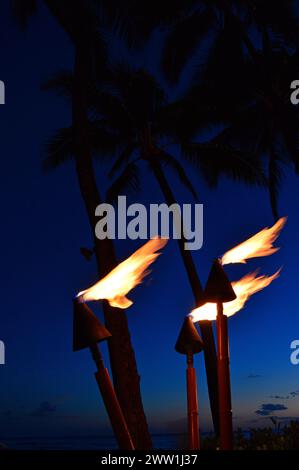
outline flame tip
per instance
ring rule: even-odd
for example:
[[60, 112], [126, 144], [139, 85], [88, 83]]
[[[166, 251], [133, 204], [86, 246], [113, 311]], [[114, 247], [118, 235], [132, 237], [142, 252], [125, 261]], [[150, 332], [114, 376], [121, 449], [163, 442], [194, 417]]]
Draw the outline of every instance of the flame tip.
[[[233, 263], [240, 263], [245, 264], [248, 259], [256, 257], [262, 257], [271, 255], [280, 249], [273, 246], [287, 220], [286, 216], [279, 219], [273, 226], [264, 228], [243, 242], [225, 253], [220, 259], [222, 265]], [[236, 294], [237, 298], [230, 302], [224, 304], [224, 314], [228, 317], [233, 315], [244, 307], [246, 303], [252, 295], [260, 291], [271, 284], [281, 274], [282, 267], [270, 276], [259, 274], [259, 269], [245, 275], [237, 281], [232, 282], [232, 286]], [[191, 311], [193, 322], [207, 320], [215, 320], [217, 315], [216, 304], [208, 302], [200, 307], [196, 308]]]
[[119, 264], [103, 278], [89, 288], [80, 292], [76, 297], [85, 301], [102, 300], [106, 299], [111, 306], [124, 309], [129, 307], [134, 303], [125, 296], [136, 286], [141, 283], [144, 277], [148, 275], [150, 271], [148, 268], [157, 258], [161, 253], [159, 250], [163, 248], [169, 239], [156, 236], [145, 243], [126, 259]]
[[286, 217], [281, 217], [271, 228], [267, 227], [261, 230], [246, 240], [225, 253], [221, 259], [222, 265], [234, 263], [246, 263], [246, 260], [256, 257], [262, 257], [271, 255], [279, 250], [279, 247], [274, 247], [273, 244], [276, 240], [286, 222]]

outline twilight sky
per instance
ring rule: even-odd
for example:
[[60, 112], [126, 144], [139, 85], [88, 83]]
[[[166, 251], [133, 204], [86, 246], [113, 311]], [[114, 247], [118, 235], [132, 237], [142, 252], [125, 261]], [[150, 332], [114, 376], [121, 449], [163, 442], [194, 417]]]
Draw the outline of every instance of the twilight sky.
[[[80, 435], [111, 432], [93, 375], [94, 367], [88, 351], [72, 353], [72, 296], [95, 281], [95, 264], [84, 261], [79, 250], [79, 246], [90, 246], [91, 235], [79, 193], [72, 161], [49, 175], [41, 170], [45, 142], [54, 130], [70, 123], [70, 110], [62, 100], [40, 90], [40, 83], [58, 70], [72, 67], [73, 52], [67, 38], [44, 9], [31, 22], [27, 32], [21, 34], [9, 16], [7, 0], [2, 0], [0, 10], [0, 78], [6, 84], [6, 104], [0, 107], [0, 151], [2, 166], [0, 177], [2, 294], [0, 320], [0, 338], [6, 344], [6, 366], [0, 366], [0, 437], [43, 435], [47, 436]], [[260, 266], [262, 273], [271, 274], [283, 265], [280, 278], [249, 301], [245, 309], [229, 320], [234, 424], [243, 427], [270, 424], [268, 413], [284, 418], [299, 416], [298, 367], [290, 365], [290, 341], [299, 338], [298, 290], [299, 228], [298, 179], [286, 168], [279, 205], [281, 215], [288, 215], [288, 221], [278, 241], [281, 250], [272, 257], [252, 260], [246, 265], [228, 266], [226, 270], [231, 281]], [[127, 312], [141, 379], [144, 404], [153, 431], [181, 430], [185, 417], [185, 359], [173, 350], [183, 318], [193, 307], [193, 299], [175, 241], [170, 241], [163, 254], [155, 264], [151, 276], [129, 296], [136, 302]], [[203, 284], [206, 280], [213, 259], [273, 221], [266, 192], [234, 183], [223, 178], [217, 190], [211, 191], [190, 167], [189, 171], [204, 208], [204, 246], [194, 256]], [[200, 417], [202, 429], [209, 430], [211, 426], [203, 361], [201, 354], [195, 358], [198, 371]], [[130, 196], [130, 202], [152, 203], [162, 201], [159, 191], [148, 172], [143, 171], [143, 193]], [[123, 259], [141, 244], [128, 240], [116, 242], [119, 259]], [[190, 202], [190, 197], [181, 189], [178, 181], [169, 177], [180, 202]], [[107, 165], [97, 163], [101, 192], [105, 192]], [[139, 58], [141, 65], [152, 67], [150, 54], [145, 54]], [[96, 310], [101, 318], [101, 309], [97, 306]], [[105, 345], [104, 354], [108, 364]]]

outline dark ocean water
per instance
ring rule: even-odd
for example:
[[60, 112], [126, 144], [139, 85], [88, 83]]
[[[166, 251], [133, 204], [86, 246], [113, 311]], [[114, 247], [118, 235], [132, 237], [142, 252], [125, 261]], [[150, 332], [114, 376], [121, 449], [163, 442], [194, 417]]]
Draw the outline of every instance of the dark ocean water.
[[[114, 437], [94, 436], [86, 436], [82, 437], [59, 437], [55, 438], [51, 437], [10, 438], [0, 438], [0, 442], [9, 449], [28, 450], [112, 450], [117, 448], [117, 447]], [[185, 434], [160, 434], [152, 436], [154, 448], [166, 450], [183, 449], [186, 447], [187, 437]]]

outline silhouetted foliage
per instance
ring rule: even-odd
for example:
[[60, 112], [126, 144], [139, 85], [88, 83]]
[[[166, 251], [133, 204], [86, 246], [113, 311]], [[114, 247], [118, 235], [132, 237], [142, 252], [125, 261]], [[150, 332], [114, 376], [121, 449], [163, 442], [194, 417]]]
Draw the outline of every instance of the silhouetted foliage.
[[[288, 425], [271, 427], [259, 428], [253, 428], [246, 432], [245, 432], [240, 428], [234, 432], [234, 450], [298, 450], [299, 446], [299, 421], [291, 421]], [[213, 437], [208, 436], [203, 438], [203, 444], [202, 446], [203, 450], [214, 450], [220, 447], [218, 440]]]

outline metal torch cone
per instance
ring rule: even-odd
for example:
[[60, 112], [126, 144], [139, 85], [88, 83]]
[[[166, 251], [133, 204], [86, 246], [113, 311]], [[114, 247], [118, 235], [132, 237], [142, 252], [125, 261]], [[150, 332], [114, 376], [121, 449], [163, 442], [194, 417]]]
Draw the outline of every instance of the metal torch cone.
[[199, 418], [198, 409], [198, 400], [197, 391], [196, 372], [193, 366], [193, 355], [203, 350], [203, 343], [193, 322], [190, 317], [186, 317], [180, 332], [177, 342], [175, 346], [175, 350], [180, 353], [186, 355], [187, 359], [186, 382], [187, 380], [187, 401], [188, 423], [188, 446], [189, 450], [200, 450], [200, 444]]
[[227, 316], [223, 314], [223, 303], [232, 301], [237, 297], [219, 260], [217, 258], [212, 266], [205, 290], [205, 298], [206, 302], [217, 303], [217, 316], [216, 323], [217, 327], [218, 379], [219, 408], [220, 420], [220, 446], [221, 450], [233, 450], [233, 437], [232, 414], [229, 356], [229, 340], [228, 333]]
[[73, 313], [73, 351], [77, 351], [85, 348], [89, 348], [98, 370], [95, 375], [111, 424], [113, 430], [120, 449], [127, 450], [134, 450], [133, 442], [111, 380], [107, 369], [104, 364], [102, 356], [99, 347], [97, 343], [108, 339], [112, 335], [99, 320], [85, 303], [81, 303], [78, 299], [75, 299]]

